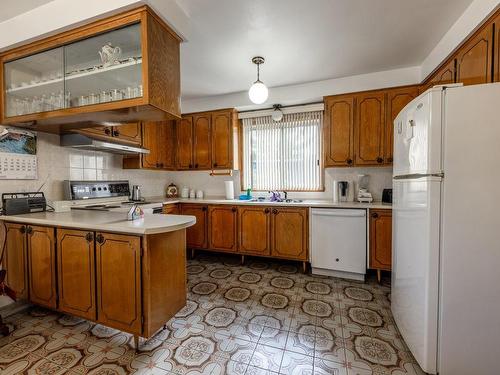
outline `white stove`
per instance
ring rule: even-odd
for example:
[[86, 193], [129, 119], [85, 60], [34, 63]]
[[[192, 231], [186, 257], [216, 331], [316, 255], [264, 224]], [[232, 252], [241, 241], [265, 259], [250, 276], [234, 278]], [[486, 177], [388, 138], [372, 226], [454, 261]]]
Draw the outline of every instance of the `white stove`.
[[134, 204], [140, 205], [147, 212], [154, 213], [161, 212], [162, 202], [134, 201], [130, 200], [130, 186], [129, 181], [124, 180], [118, 181], [80, 181], [66, 180], [64, 183], [64, 190], [65, 200], [51, 202], [55, 212], [66, 212], [72, 210], [118, 211], [126, 212]]

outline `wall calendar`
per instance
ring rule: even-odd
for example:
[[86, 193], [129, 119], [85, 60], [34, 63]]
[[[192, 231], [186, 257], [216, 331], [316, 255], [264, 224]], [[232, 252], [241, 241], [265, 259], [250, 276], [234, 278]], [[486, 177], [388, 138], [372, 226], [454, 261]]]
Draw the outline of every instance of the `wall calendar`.
[[37, 162], [36, 149], [37, 143], [36, 132], [29, 131], [15, 128], [0, 126], [0, 180], [15, 179], [37, 179]]

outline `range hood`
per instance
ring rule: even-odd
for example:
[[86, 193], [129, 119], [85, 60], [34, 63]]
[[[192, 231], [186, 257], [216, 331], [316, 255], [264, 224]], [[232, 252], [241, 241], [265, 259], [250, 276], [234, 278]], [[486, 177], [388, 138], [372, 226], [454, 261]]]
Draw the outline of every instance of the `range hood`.
[[100, 151], [124, 155], [149, 154], [150, 150], [142, 148], [99, 140], [80, 134], [65, 134], [60, 136], [60, 145], [64, 147], [69, 147], [83, 150]]

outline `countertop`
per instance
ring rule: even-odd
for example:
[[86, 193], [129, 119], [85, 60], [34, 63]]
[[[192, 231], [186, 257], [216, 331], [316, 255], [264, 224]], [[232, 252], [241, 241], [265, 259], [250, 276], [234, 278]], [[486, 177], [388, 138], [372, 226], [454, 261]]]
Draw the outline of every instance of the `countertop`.
[[392, 207], [391, 203], [374, 202], [370, 203], [350, 202], [338, 202], [336, 203], [331, 200], [313, 200], [305, 199], [301, 202], [292, 202], [288, 203], [282, 202], [256, 201], [248, 201], [235, 199], [233, 200], [227, 200], [221, 197], [207, 197], [202, 199], [190, 198], [176, 198], [154, 197], [149, 197], [144, 200], [153, 203], [161, 203], [165, 204], [184, 203], [215, 204], [242, 205], [255, 205], [295, 207], [329, 208], [346, 208], [369, 209], [391, 209]]
[[189, 227], [196, 223], [196, 219], [194, 216], [180, 215], [159, 215], [146, 213], [143, 218], [131, 221], [126, 220], [126, 209], [120, 212], [110, 211], [72, 210], [68, 212], [44, 212], [18, 215], [4, 216], [0, 216], [0, 220], [18, 223], [24, 223], [36, 225], [53, 226], [86, 230], [109, 232], [138, 235], [154, 234], [175, 231]]

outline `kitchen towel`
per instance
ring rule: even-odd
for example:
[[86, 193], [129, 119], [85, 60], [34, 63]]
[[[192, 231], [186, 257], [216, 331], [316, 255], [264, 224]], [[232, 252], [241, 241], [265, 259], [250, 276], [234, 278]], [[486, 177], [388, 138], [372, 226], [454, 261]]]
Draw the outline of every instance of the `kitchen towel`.
[[234, 182], [231, 180], [227, 181], [225, 181], [225, 191], [226, 199], [229, 200], [233, 200], [234, 198]]

